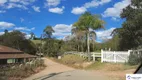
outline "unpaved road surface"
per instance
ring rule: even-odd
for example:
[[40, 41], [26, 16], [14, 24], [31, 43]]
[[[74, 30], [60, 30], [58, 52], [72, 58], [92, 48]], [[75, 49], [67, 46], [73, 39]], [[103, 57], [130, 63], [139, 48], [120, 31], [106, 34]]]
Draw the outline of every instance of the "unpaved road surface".
[[49, 59], [45, 58], [44, 57], [45, 61], [45, 65], [47, 65], [47, 66], [44, 70], [40, 72], [25, 79], [23, 80], [109, 80], [106, 76], [99, 74], [95, 74], [89, 71], [81, 70], [77, 70], [66, 66], [55, 62]]

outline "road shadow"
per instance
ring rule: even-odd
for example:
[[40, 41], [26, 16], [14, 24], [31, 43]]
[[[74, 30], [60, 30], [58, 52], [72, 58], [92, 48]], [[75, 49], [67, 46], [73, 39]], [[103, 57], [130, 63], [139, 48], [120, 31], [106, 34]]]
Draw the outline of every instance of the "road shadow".
[[[69, 71], [65, 71], [65, 72], [53, 73], [51, 73], [47, 75], [42, 76], [38, 78], [32, 80], [45, 80], [52, 77], [66, 72], [71, 72]], [[66, 75], [68, 77], [72, 75]], [[74, 71], [73, 69], [72, 71]]]

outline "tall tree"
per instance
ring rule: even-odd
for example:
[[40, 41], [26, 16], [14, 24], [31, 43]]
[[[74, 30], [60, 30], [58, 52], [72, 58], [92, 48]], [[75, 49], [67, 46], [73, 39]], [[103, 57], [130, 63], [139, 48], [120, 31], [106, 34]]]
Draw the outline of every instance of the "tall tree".
[[27, 53], [34, 54], [36, 53], [35, 46], [31, 41], [26, 39], [25, 36], [26, 35], [21, 32], [16, 30], [15, 30], [11, 32], [10, 32], [5, 35], [4, 33], [4, 35], [0, 35], [0, 45], [3, 45], [17, 49], [18, 49]]
[[82, 14], [78, 21], [76, 23], [75, 22], [73, 26], [77, 28], [75, 29], [78, 29], [84, 31], [85, 31], [87, 38], [87, 46], [88, 58], [89, 62], [91, 60], [90, 47], [90, 41], [89, 43], [90, 37], [90, 29], [95, 30], [102, 28], [104, 28], [104, 21], [100, 19], [101, 18], [97, 15], [94, 15], [88, 12], [84, 12], [86, 13]]
[[44, 30], [43, 32], [46, 33], [43, 35], [47, 38], [51, 38], [52, 34], [53, 32], [54, 34], [54, 31], [52, 27], [53, 26], [47, 26]]
[[8, 30], [6, 28], [4, 31], [4, 34], [7, 34], [8, 32]]
[[32, 31], [30, 34], [30, 37], [31, 35], [30, 39], [34, 39], [35, 37], [35, 35]]
[[120, 44], [119, 46], [120, 50], [126, 50], [138, 47], [138, 46], [142, 45], [142, 3], [141, 5], [142, 1], [142, 0], [131, 0], [131, 4], [126, 7], [121, 14], [121, 18], [123, 18], [127, 20], [122, 24], [122, 28], [119, 28], [115, 30], [115, 34], [117, 34], [119, 36], [120, 40], [119, 44]]
[[93, 52], [94, 50], [94, 45], [96, 37], [96, 33], [93, 31], [91, 31], [90, 34], [90, 38], [92, 41], [93, 45], [92, 49], [93, 47]]

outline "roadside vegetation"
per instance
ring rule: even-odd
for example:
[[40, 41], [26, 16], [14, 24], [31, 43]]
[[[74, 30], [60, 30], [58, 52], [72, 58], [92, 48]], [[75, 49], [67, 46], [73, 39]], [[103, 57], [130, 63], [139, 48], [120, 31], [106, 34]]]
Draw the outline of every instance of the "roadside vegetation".
[[22, 79], [27, 77], [33, 74], [37, 73], [45, 68], [44, 61], [42, 60], [33, 60], [35, 61], [24, 64], [15, 64], [11, 65], [13, 64], [5, 65], [1, 65], [0, 68], [0, 80], [22, 80]]
[[84, 69], [89, 70], [96, 70], [109, 71], [122, 71], [132, 69], [136, 69], [137, 67], [137, 65], [133, 66], [129, 65], [130, 64], [120, 63], [103, 63], [99, 62], [95, 62]]
[[85, 65], [83, 64], [87, 62], [87, 58], [83, 58], [78, 55], [71, 54], [65, 55], [60, 59], [53, 58], [51, 59], [62, 64], [75, 68], [79, 69], [83, 69], [84, 66]]

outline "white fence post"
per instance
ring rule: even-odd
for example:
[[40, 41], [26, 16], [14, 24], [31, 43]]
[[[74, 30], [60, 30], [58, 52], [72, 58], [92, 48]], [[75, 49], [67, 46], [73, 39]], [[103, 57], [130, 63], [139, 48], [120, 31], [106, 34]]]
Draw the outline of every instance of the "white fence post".
[[103, 49], [101, 49], [101, 63], [103, 63], [103, 56], [104, 52], [103, 54]]
[[95, 63], [95, 54], [93, 52], [93, 60]]
[[131, 55], [129, 54], [133, 51], [132, 50], [128, 50], [128, 55]]
[[114, 58], [114, 62], [116, 63], [117, 62], [116, 57], [118, 55], [115, 54], [115, 50], [113, 54]]

